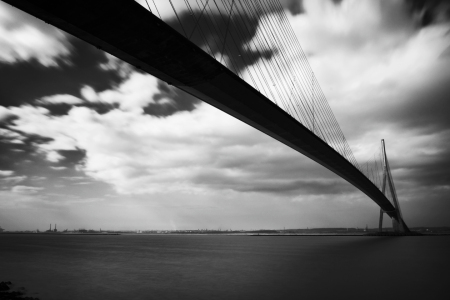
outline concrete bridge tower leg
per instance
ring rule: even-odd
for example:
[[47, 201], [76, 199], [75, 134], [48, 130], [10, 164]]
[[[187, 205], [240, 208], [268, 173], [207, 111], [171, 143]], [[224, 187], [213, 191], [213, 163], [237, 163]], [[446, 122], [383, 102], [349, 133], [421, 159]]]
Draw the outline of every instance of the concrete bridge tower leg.
[[386, 182], [388, 183], [390, 191], [395, 209], [396, 215], [397, 218], [392, 218], [393, 230], [397, 232], [404, 232], [409, 231], [404, 223], [397, 196], [391, 172], [390, 171], [389, 163], [387, 157], [384, 140], [382, 140], [382, 147], [384, 162], [383, 185], [383, 193], [385, 192]]
[[380, 211], [379, 224], [379, 232], [382, 232], [383, 224], [383, 216], [384, 212], [380, 207]]
[[[382, 188], [382, 192], [385, 196], [386, 182], [386, 166], [384, 163], [383, 170]], [[379, 229], [379, 232], [382, 232], [383, 222], [383, 216], [384, 212], [380, 207]]]
[[403, 230], [401, 230], [401, 228], [398, 222], [393, 218], [392, 219], [392, 224], [394, 232], [403, 232]]

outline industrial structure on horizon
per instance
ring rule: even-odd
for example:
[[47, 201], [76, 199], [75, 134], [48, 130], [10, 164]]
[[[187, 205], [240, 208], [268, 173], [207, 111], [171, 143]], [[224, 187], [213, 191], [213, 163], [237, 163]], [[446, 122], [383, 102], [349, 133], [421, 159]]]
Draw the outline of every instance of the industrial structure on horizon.
[[53, 231], [52, 228], [52, 224], [50, 224], [50, 226], [49, 230], [45, 231], [48, 232], [57, 232], [56, 224], [57, 226], [56, 222]]

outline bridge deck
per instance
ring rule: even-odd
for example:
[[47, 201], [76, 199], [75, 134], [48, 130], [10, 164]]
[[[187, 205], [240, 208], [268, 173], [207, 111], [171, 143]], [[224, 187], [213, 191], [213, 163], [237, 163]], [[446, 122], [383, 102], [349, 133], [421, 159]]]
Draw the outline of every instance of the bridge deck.
[[379, 205], [389, 216], [397, 219], [394, 207], [378, 188], [356, 168], [336, 151], [271, 101], [169, 26], [135, 2], [128, 0], [117, 0], [113, 1], [103, 0], [88, 1], [82, 0], [65, 1], [43, 0], [2, 0], [37, 17], [157, 77], [191, 94], [254, 127], [301, 153], [342, 177], [363, 192]]

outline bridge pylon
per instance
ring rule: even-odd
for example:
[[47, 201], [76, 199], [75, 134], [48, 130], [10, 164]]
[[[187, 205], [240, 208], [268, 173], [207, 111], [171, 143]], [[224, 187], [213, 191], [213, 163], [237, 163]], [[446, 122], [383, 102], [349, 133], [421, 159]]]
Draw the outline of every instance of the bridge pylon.
[[[393, 204], [395, 208], [395, 217], [392, 217], [392, 224], [394, 232], [409, 232], [408, 228], [404, 222], [396, 192], [395, 187], [390, 169], [385, 147], [385, 142], [382, 138], [382, 147], [381, 147], [383, 162], [383, 170], [382, 189], [382, 193], [386, 196], [386, 185], [388, 185], [390, 193], [392, 197]], [[384, 212], [380, 207], [379, 227], [379, 231], [382, 232], [383, 218]]]

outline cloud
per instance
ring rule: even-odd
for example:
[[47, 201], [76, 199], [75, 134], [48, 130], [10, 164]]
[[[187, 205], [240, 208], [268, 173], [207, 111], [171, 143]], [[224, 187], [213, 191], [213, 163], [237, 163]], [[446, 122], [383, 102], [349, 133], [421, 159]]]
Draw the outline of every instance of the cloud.
[[16, 184], [23, 181], [28, 177], [26, 176], [12, 176], [10, 177], [0, 178], [0, 182], [1, 182], [8, 185], [15, 184]]
[[20, 134], [19, 133], [12, 130], [7, 129], [3, 128], [0, 128], [0, 141], [9, 143], [14, 144], [23, 144], [24, 137]]
[[87, 177], [75, 176], [73, 177], [60, 177], [63, 179], [70, 180], [70, 181], [85, 180], [86, 178]]
[[[319, 81], [358, 161], [362, 164], [378, 151], [380, 139], [386, 139], [388, 155], [400, 198], [410, 200], [426, 197], [423, 189], [418, 188], [425, 186], [438, 188], [448, 182], [450, 124], [446, 112], [450, 109], [448, 101], [450, 74], [450, 60], [447, 52], [450, 46], [448, 35], [450, 24], [442, 15], [447, 9], [438, 12], [437, 7], [448, 6], [444, 1], [427, 2], [419, 1], [354, 1], [348, 0], [336, 5], [329, 1], [303, 1], [304, 14], [289, 17], [291, 23]], [[424, 23], [424, 14], [431, 13], [435, 17]], [[445, 194], [441, 188], [441, 196]]]
[[[413, 106], [427, 106], [429, 110], [444, 104], [443, 98], [434, 96], [444, 94], [449, 76], [448, 60], [440, 56], [450, 45], [447, 35], [449, 24], [439, 24], [417, 29], [417, 21], [408, 14], [404, 2], [370, 1], [344, 1], [341, 5], [337, 6], [328, 1], [304, 1], [306, 13], [289, 19], [305, 51], [310, 56], [309, 60], [341, 125], [347, 137], [351, 138], [373, 129], [384, 122], [394, 123], [407, 122], [417, 119], [417, 114], [413, 116], [407, 113]], [[420, 116], [427, 119], [438, 116], [439, 121], [444, 119], [435, 111]], [[403, 110], [407, 112], [400, 116], [395, 115]], [[353, 125], [359, 123], [358, 127]]]
[[303, 6], [303, 0], [279, 0], [280, 4], [289, 11], [292, 15], [296, 15], [301, 14], [305, 12]]
[[147, 106], [150, 103], [154, 102], [152, 96], [157, 90], [157, 79], [149, 75], [135, 72], [130, 75], [128, 79], [123, 82], [116, 88], [97, 93], [90, 87], [86, 86], [82, 89], [82, 94], [87, 101], [105, 103], [112, 105], [116, 104], [123, 110], [137, 110], [141, 111], [143, 107]]
[[10, 170], [0, 170], [0, 176], [10, 176], [14, 174], [14, 171]]
[[411, 14], [419, 23], [423, 27], [431, 25], [438, 23], [446, 22], [450, 21], [450, 3], [445, 0], [435, 0], [431, 1], [423, 0], [408, 0], [404, 2], [408, 7]]
[[20, 194], [35, 194], [44, 189], [45, 188], [39, 187], [33, 187], [29, 186], [17, 185], [18, 186], [14, 186], [11, 190], [12, 192]]
[[111, 108], [117, 108], [128, 111], [142, 111], [147, 114], [164, 117], [182, 111], [192, 111], [200, 101], [196, 98], [176, 88], [172, 87], [150, 75], [137, 72], [129, 73], [128, 78], [115, 88], [98, 93], [89, 86], [82, 87], [81, 93], [86, 100], [95, 103], [107, 103]]
[[47, 25], [43, 22], [24, 13], [2, 2], [0, 4], [0, 47], [2, 50], [0, 53], [0, 62], [12, 64], [21, 61], [27, 61], [35, 59], [41, 64], [48, 67], [58, 65], [58, 60], [62, 59], [70, 54], [70, 45], [65, 34], [52, 26]]
[[[248, 46], [254, 37], [262, 14], [272, 12], [276, 8], [262, 4], [263, 10], [258, 10], [252, 7], [252, 13], [248, 13], [244, 21], [243, 15], [245, 6], [242, 2], [234, 1], [234, 13], [229, 22], [227, 17], [223, 15], [229, 8], [225, 9], [222, 4], [216, 5], [208, 4], [202, 17], [197, 19], [182, 5], [177, 9], [178, 13], [177, 17], [172, 13], [163, 18], [169, 25], [181, 33], [187, 32], [190, 40], [218, 60], [222, 58], [232, 71], [239, 72], [248, 66], [253, 64], [262, 58], [268, 59], [274, 54], [272, 49], [265, 48], [257, 51]], [[203, 6], [198, 6], [196, 13], [199, 17]], [[227, 32], [228, 39], [224, 39], [225, 32]], [[234, 24], [234, 26], [229, 26], [229, 24]]]
[[[314, 168], [304, 159], [299, 159], [298, 163], [291, 162], [297, 154], [267, 137], [253, 133], [253, 129], [178, 91], [148, 75], [131, 71], [121, 84], [111, 89], [99, 92], [89, 86], [82, 87], [81, 94], [88, 103], [108, 103], [112, 109], [100, 115], [88, 107], [73, 106], [65, 116], [50, 118], [44, 110], [35, 108], [12, 109], [11, 113], [21, 116], [13, 128], [27, 133], [48, 137], [50, 141], [38, 145], [50, 161], [60, 161], [62, 157], [59, 151], [81, 149], [87, 153], [78, 167], [95, 179], [109, 183], [121, 193], [154, 193], [161, 190], [189, 192], [204, 192], [210, 190], [229, 190], [290, 195], [307, 193], [330, 194], [351, 191], [345, 183], [329, 178], [325, 171], [305, 180], [305, 171]], [[316, 66], [319, 74], [335, 74], [324, 80], [325, 86], [342, 85], [338, 91], [331, 94], [331, 103], [337, 108], [338, 116], [344, 116], [343, 129], [348, 132], [359, 157], [366, 158], [370, 147], [379, 143], [378, 133], [390, 138], [386, 131], [387, 126], [399, 125], [387, 116], [384, 124], [373, 116], [385, 109], [380, 103], [384, 102], [390, 109], [390, 116], [395, 112], [395, 105], [402, 106], [401, 100], [394, 104], [389, 100], [396, 93], [404, 98], [411, 86], [403, 84], [401, 80], [412, 64], [421, 58], [420, 64], [413, 64], [417, 70], [430, 72], [435, 69], [431, 64], [440, 54], [440, 49], [445, 49], [441, 31], [432, 26], [416, 33], [414, 23], [399, 3], [363, 2], [346, 1], [336, 5], [328, 1], [303, 1], [305, 13], [290, 17], [295, 30], [299, 36], [310, 41], [305, 47], [306, 53], [314, 53], [310, 62]], [[402, 140], [410, 138], [412, 133], [406, 131]], [[399, 162], [392, 154], [393, 167]], [[114, 59], [110, 58], [110, 68], [114, 68]], [[389, 144], [393, 153], [398, 146]], [[418, 82], [422, 77], [409, 76]], [[434, 140], [438, 136], [429, 136], [428, 140]], [[354, 126], [355, 121], [361, 122], [359, 127]], [[423, 46], [432, 44], [429, 50]], [[373, 99], [368, 105], [366, 99]], [[421, 143], [417, 149], [424, 149]], [[330, 48], [327, 44], [336, 45]]]
[[15, 116], [11, 114], [8, 109], [2, 106], [0, 106], [0, 125], [3, 121], [4, 122], [8, 120], [12, 117]]
[[[49, 138], [47, 142], [36, 145], [40, 151], [47, 153], [47, 159], [53, 162], [61, 160], [61, 150], [71, 150], [82, 149], [86, 153], [78, 168], [96, 180], [111, 184], [121, 194], [135, 194], [158, 193], [162, 191], [189, 193], [207, 193], [211, 191], [228, 190], [250, 193], [272, 193], [282, 195], [300, 194], [307, 191], [313, 193], [331, 193], [335, 191], [349, 189], [343, 181], [330, 182], [329, 187], [319, 182], [321, 176], [331, 176], [327, 171], [314, 171], [314, 163], [308, 161], [292, 150], [252, 128], [206, 104], [201, 103], [192, 112], [184, 111], [175, 113], [164, 118], [146, 114], [139, 110], [127, 110], [115, 109], [101, 115], [86, 107], [73, 107], [66, 116], [50, 116], [42, 109], [26, 107], [13, 108], [13, 112], [19, 116], [12, 127], [25, 133]], [[308, 170], [308, 180], [304, 179]], [[159, 92], [155, 88], [154, 96]]]
[[47, 153], [46, 157], [48, 161], [53, 162], [58, 162], [64, 158], [62, 155], [60, 155], [57, 151], [53, 151], [49, 150], [51, 151], [47, 151]]
[[[37, 199], [36, 200], [36, 195], [32, 194], [27, 194], [19, 193], [8, 190], [0, 190], [0, 207], [2, 207], [2, 209], [7, 209], [6, 211], [9, 213], [12, 211], [8, 210], [9, 209], [16, 209], [18, 208], [24, 210], [22, 209], [26, 207], [31, 203], [35, 203]], [[23, 221], [27, 219], [31, 219], [32, 218], [27, 218], [25, 219], [21, 219], [21, 221]], [[6, 220], [6, 218], [2, 218], [2, 220]]]
[[190, 111], [194, 110], [201, 101], [195, 97], [188, 94], [181, 90], [169, 85], [161, 80], [157, 80], [157, 87], [159, 92], [153, 95], [154, 103], [149, 103], [144, 109], [144, 113], [157, 116], [165, 117], [181, 111]]
[[64, 170], [68, 168], [64, 166], [63, 166], [50, 166], [51, 169], [56, 170]]
[[[318, 224], [344, 224], [350, 215], [362, 211], [376, 219], [377, 209], [373, 203], [351, 186], [305, 157], [206, 104], [148, 75], [133, 71], [116, 59], [101, 53], [89, 62], [99, 73], [88, 67], [68, 89], [65, 84], [50, 82], [61, 90], [27, 96], [29, 105], [17, 102], [9, 107], [0, 108], [0, 116], [17, 116], [6, 124], [2, 135], [26, 142], [23, 148], [47, 159], [43, 164], [51, 177], [56, 173], [48, 170], [50, 162], [70, 163], [65, 176], [54, 184], [67, 190], [87, 191], [80, 199], [89, 198], [92, 189], [80, 189], [78, 184], [86, 184], [86, 177], [78, 176], [83, 172], [97, 183], [113, 187], [120, 195], [107, 200], [122, 208], [134, 205], [133, 216], [141, 212], [148, 221], [149, 210], [144, 210], [150, 201], [161, 211], [166, 202], [171, 214], [182, 215], [183, 203], [204, 200], [199, 207], [215, 207], [218, 219], [240, 214], [248, 225], [248, 216], [261, 220], [261, 216], [273, 216], [274, 211], [279, 210], [278, 222], [283, 222], [287, 215], [296, 220], [303, 216]], [[423, 20], [407, 10], [408, 5], [401, 1], [305, 1], [288, 15], [292, 25], [358, 159], [364, 161], [378, 149], [380, 138], [386, 139], [388, 155], [405, 217], [413, 216], [431, 203], [441, 203], [448, 198], [449, 143], [450, 139], [449, 123], [446, 116], [448, 88], [448, 24], [438, 16], [424, 26]], [[239, 41], [238, 51], [245, 50], [249, 60], [238, 67], [249, 66], [256, 60], [271, 61], [274, 48], [261, 56], [245, 45], [257, 36], [260, 29], [256, 28]], [[38, 196], [45, 191], [40, 188], [28, 187], [24, 184], [13, 189], [22, 194]], [[106, 79], [99, 86], [93, 78], [103, 74], [118, 74], [116, 81]], [[56, 103], [37, 103], [35, 99], [42, 99], [52, 94]], [[64, 110], [60, 114], [53, 109], [65, 101], [59, 99], [66, 99]], [[195, 220], [209, 216], [198, 214], [185, 217]], [[178, 200], [178, 206], [170, 206], [173, 196]], [[251, 21], [256, 27], [262, 23], [259, 18]], [[214, 38], [214, 32], [208, 27], [210, 37]], [[85, 217], [87, 211], [80, 211], [79, 216]], [[80, 56], [87, 54], [76, 47]], [[132, 199], [146, 199], [139, 204]], [[186, 14], [181, 16], [187, 21], [190, 16]], [[194, 37], [197, 43], [201, 43], [200, 37]], [[294, 54], [289, 60], [299, 59]], [[79, 79], [92, 76], [90, 80]]]
[[37, 102], [43, 104], [67, 104], [71, 105], [84, 103], [83, 102], [83, 100], [71, 95], [63, 94], [58, 94], [60, 95], [55, 95], [44, 97], [38, 100]]
[[[142, 111], [146, 114], [162, 117], [168, 116], [181, 111], [193, 111], [201, 101], [194, 97], [150, 75], [137, 72], [130, 72], [122, 82], [113, 88], [99, 92], [95, 91], [93, 87], [86, 85], [80, 89], [80, 94], [84, 100], [69, 94], [61, 94], [43, 97], [34, 103], [47, 110], [47, 113], [54, 115], [66, 115], [75, 106], [81, 106], [93, 109], [100, 113], [105, 113], [118, 108], [122, 110], [133, 111]], [[65, 106], [60, 108], [65, 112], [61, 114], [53, 109], [60, 104]], [[12, 110], [4, 109], [4, 114], [12, 115]]]
[[106, 59], [107, 57], [107, 62], [102, 63], [98, 66], [104, 70], [111, 70], [115, 71], [123, 78], [125, 78], [129, 76], [135, 69], [134, 67], [127, 63], [108, 53], [105, 53]]

